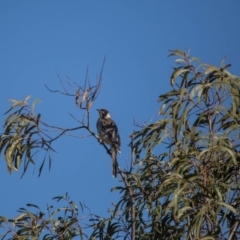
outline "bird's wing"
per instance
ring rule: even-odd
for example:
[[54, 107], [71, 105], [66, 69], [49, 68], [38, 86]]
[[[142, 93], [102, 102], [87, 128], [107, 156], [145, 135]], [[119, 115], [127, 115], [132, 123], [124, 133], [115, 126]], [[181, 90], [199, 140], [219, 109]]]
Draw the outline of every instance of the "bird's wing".
[[113, 120], [111, 119], [101, 119], [101, 121], [102, 133], [103, 131], [111, 142], [112, 144], [116, 144], [118, 147], [119, 148], [121, 144], [120, 136], [119, 135], [117, 126]]

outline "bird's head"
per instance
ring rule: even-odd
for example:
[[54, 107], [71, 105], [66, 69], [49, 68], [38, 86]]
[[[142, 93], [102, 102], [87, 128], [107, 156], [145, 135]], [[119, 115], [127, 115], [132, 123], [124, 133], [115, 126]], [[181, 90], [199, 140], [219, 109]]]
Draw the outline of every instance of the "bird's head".
[[104, 119], [111, 118], [111, 117], [109, 113], [106, 109], [97, 109], [97, 110], [99, 113], [100, 117]]

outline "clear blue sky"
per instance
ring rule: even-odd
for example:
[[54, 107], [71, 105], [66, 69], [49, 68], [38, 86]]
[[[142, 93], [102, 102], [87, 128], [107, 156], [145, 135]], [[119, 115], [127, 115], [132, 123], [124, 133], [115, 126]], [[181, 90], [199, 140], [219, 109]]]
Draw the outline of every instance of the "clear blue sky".
[[[106, 60], [103, 76], [103, 85], [99, 97], [91, 109], [91, 128], [96, 130], [95, 125], [98, 115], [95, 109], [100, 108], [108, 109], [119, 128], [122, 141], [122, 153], [118, 160], [122, 167], [126, 167], [130, 159], [129, 136], [134, 129], [133, 122], [135, 117], [140, 125], [144, 122], [157, 121], [159, 107], [157, 97], [170, 89], [169, 80], [174, 62], [172, 58], [167, 58], [169, 49], [191, 50], [191, 55], [199, 57], [202, 61], [218, 66], [226, 54], [227, 62], [233, 65], [230, 71], [239, 76], [240, 36], [240, 2], [236, 0], [226, 1], [136, 1], [82, 1], [78, 0], [66, 1], [6, 1], [0, 0], [0, 70], [1, 92], [0, 97], [0, 119], [3, 126], [4, 117], [3, 113], [10, 107], [9, 98], [22, 99], [27, 95], [32, 95], [30, 102], [38, 97], [43, 101], [36, 106], [36, 113], [42, 113], [42, 119], [49, 124], [66, 127], [73, 127], [79, 125], [68, 116], [68, 112], [81, 119], [82, 113], [74, 104], [74, 99], [51, 93], [44, 87], [44, 83], [54, 89], [61, 89], [56, 74], [56, 69], [63, 80], [67, 76], [80, 84], [84, 81], [86, 69], [89, 65], [90, 78], [94, 84], [97, 75], [100, 71], [104, 55]], [[92, 138], [83, 139], [64, 137], [53, 145], [57, 153], [52, 155], [54, 159], [50, 173], [44, 168], [42, 176], [38, 179], [38, 166], [32, 166], [21, 180], [21, 172], [15, 172], [11, 175], [8, 174], [5, 162], [2, 155], [0, 163], [1, 200], [0, 215], [13, 218], [17, 214], [15, 210], [27, 203], [35, 203], [44, 210], [47, 203], [52, 203], [51, 198], [68, 192], [74, 202], [84, 201], [94, 214], [107, 216], [107, 210], [118, 198], [118, 194], [109, 192], [111, 188], [120, 184], [111, 175], [111, 162], [104, 149]], [[79, 131], [74, 134], [80, 136], [86, 134]], [[34, 159], [40, 163], [41, 155]]]

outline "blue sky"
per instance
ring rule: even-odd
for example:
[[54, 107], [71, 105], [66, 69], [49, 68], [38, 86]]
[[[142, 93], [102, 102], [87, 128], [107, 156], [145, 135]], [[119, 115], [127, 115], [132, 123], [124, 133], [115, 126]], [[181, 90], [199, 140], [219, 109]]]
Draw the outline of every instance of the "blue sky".
[[[73, 98], [51, 93], [45, 88], [44, 83], [53, 89], [61, 89], [57, 77], [56, 70], [64, 81], [66, 75], [81, 85], [83, 84], [87, 67], [89, 67], [90, 80], [95, 83], [96, 77], [100, 72], [104, 55], [106, 60], [103, 76], [103, 85], [99, 96], [91, 110], [91, 128], [96, 131], [95, 123], [98, 117], [97, 108], [108, 108], [119, 129], [122, 141], [122, 153], [118, 160], [123, 169], [130, 161], [129, 136], [134, 129], [133, 122], [134, 118], [140, 123], [158, 120], [159, 105], [157, 101], [158, 96], [170, 90], [169, 80], [174, 62], [172, 58], [167, 58], [169, 49], [191, 50], [191, 55], [199, 57], [203, 62], [219, 66], [223, 57], [227, 56], [227, 63], [232, 63], [230, 70], [233, 74], [239, 75], [240, 37], [240, 2], [236, 0], [226, 1], [119, 1], [25, 1], [0, 1], [0, 76], [1, 86], [0, 103], [0, 118], [2, 125], [5, 118], [3, 114], [10, 107], [9, 98], [22, 99], [27, 95], [31, 94], [30, 104], [36, 97], [43, 101], [36, 106], [36, 113], [42, 113], [42, 120], [52, 125], [67, 127], [79, 126], [68, 114], [69, 113], [80, 119], [83, 112], [76, 108]], [[109, 192], [111, 188], [121, 183], [111, 177], [111, 162], [104, 149], [92, 138], [77, 138], [63, 137], [52, 145], [58, 153], [52, 155], [54, 159], [50, 173], [45, 167], [42, 177], [38, 178], [38, 166], [31, 166], [25, 176], [20, 180], [21, 172], [15, 172], [11, 175], [8, 174], [3, 155], [0, 162], [1, 199], [0, 216], [13, 217], [17, 215], [16, 210], [28, 203], [34, 203], [45, 209], [47, 203], [53, 203], [50, 198], [68, 193], [74, 202], [84, 201], [94, 214], [107, 216], [107, 210], [118, 198], [118, 194]], [[41, 163], [41, 154], [35, 158], [36, 162]], [[85, 132], [78, 131], [74, 135], [83, 136]]]

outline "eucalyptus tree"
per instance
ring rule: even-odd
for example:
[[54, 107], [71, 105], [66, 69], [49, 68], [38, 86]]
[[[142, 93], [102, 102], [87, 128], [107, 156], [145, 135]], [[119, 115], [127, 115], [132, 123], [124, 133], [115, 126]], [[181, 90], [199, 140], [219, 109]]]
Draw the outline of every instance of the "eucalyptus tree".
[[[15, 220], [0, 217], [1, 225], [6, 231], [4, 237], [10, 239], [43, 239], [74, 239], [76, 236], [81, 239], [158, 239], [165, 240], [187, 239], [191, 240], [224, 239], [240, 239], [239, 223], [240, 197], [239, 181], [240, 177], [239, 164], [240, 160], [239, 147], [240, 80], [238, 76], [233, 75], [227, 70], [231, 64], [225, 65], [225, 58], [219, 67], [203, 63], [198, 59], [180, 50], [170, 51], [170, 56], [175, 58], [176, 64], [170, 78], [170, 91], [159, 96], [159, 116], [156, 122], [139, 127], [132, 133], [130, 142], [131, 154], [129, 158], [130, 168], [118, 168], [119, 178], [119, 185], [111, 190], [120, 192], [120, 199], [112, 208], [107, 217], [101, 217], [89, 212], [89, 218], [87, 223], [80, 222], [82, 210], [86, 207], [81, 203], [77, 206], [67, 195], [55, 197], [56, 201], [65, 201], [65, 206], [58, 208], [49, 207], [47, 216], [35, 204], [28, 204], [27, 208], [19, 208], [20, 214]], [[46, 140], [41, 124], [46, 127], [57, 128], [41, 122], [40, 114], [35, 116], [32, 111], [25, 109], [27, 100], [14, 102], [10, 110], [16, 111], [7, 117], [5, 123], [5, 131], [1, 136], [0, 151], [4, 152], [7, 165], [10, 172], [18, 168], [24, 162], [24, 173], [28, 168], [28, 164], [33, 162], [36, 149], [52, 151], [51, 143], [67, 132], [83, 128], [99, 141], [97, 134], [91, 130], [89, 120], [91, 104], [98, 96], [102, 78], [101, 73], [97, 84], [92, 86], [85, 83], [83, 87], [77, 85], [75, 93], [70, 93], [64, 88], [64, 92], [49, 90], [74, 97], [76, 103], [85, 113], [79, 127], [64, 129], [58, 127], [59, 134]], [[89, 228], [90, 234], [86, 235], [85, 227]], [[6, 228], [7, 224], [12, 224], [12, 228]], [[39, 173], [43, 170], [41, 165]], [[104, 148], [109, 149], [102, 143]]]

